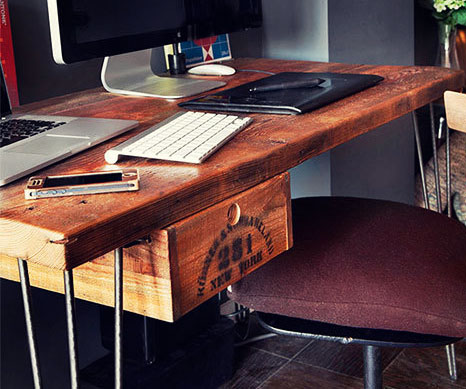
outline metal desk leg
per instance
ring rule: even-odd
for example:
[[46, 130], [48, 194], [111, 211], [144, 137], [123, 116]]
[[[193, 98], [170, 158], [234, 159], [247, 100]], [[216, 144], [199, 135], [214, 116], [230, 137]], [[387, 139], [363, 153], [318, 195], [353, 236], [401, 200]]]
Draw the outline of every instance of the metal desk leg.
[[447, 211], [448, 217], [452, 217], [452, 212], [451, 189], [451, 158], [450, 135], [450, 130], [448, 126], [446, 126], [446, 142], [445, 140], [446, 148], [446, 183], [447, 187], [446, 191], [447, 199]]
[[427, 187], [424, 166], [420, 136], [419, 131], [418, 119], [415, 111], [413, 111], [412, 114], [413, 123], [414, 129], [417, 152], [419, 162], [419, 166], [421, 178], [423, 193], [424, 204], [426, 209], [429, 209], [429, 205]]
[[119, 248], [114, 251], [115, 269], [114, 278], [115, 276], [115, 348], [114, 352], [115, 356], [115, 389], [121, 389], [122, 387], [123, 376], [122, 361], [122, 327], [123, 305], [123, 271], [122, 266], [123, 252], [123, 248]]
[[74, 389], [79, 389], [79, 376], [78, 353], [77, 348], [76, 325], [75, 303], [74, 294], [73, 277], [72, 270], [65, 270], [64, 273], [65, 297], [68, 343], [71, 388]]
[[434, 169], [436, 196], [437, 210], [440, 214], [442, 212], [441, 195], [440, 179], [439, 172], [438, 158], [437, 147], [437, 140], [435, 124], [433, 104], [431, 102], [429, 105], [430, 116], [431, 132], [432, 144]]
[[41, 380], [35, 335], [33, 325], [32, 310], [31, 295], [31, 291], [28, 272], [27, 263], [25, 260], [18, 258], [18, 264], [20, 279], [23, 303], [24, 307], [26, 327], [28, 339], [33, 376], [34, 388], [37, 389], [41, 388]]

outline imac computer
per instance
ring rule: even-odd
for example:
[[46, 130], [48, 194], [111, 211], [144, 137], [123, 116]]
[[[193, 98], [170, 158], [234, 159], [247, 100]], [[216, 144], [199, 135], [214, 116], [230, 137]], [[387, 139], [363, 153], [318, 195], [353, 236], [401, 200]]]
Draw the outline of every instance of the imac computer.
[[[222, 82], [179, 76], [156, 76], [150, 68], [151, 49], [172, 43], [177, 56], [177, 43], [261, 26], [262, 14], [261, 0], [61, 0], [47, 0], [53, 53], [54, 60], [58, 63], [71, 63], [94, 58], [105, 57], [102, 72], [102, 82], [107, 91], [126, 94], [172, 98], [191, 96], [226, 84]], [[174, 64], [178, 63], [179, 59], [175, 57]]]

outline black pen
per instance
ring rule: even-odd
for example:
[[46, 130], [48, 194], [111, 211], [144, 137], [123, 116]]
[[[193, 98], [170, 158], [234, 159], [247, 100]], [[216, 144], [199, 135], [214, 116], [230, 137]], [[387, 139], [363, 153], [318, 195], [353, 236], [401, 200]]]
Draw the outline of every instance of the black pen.
[[313, 79], [294, 81], [284, 82], [276, 84], [272, 84], [259, 86], [249, 89], [249, 92], [253, 93], [260, 92], [265, 92], [281, 90], [301, 88], [312, 88], [317, 86], [326, 81], [317, 77]]

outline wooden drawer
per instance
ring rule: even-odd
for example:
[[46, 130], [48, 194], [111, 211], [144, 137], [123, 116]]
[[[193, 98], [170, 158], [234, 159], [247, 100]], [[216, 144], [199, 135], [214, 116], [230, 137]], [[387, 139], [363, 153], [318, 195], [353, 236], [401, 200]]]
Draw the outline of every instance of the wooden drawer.
[[[153, 230], [146, 241], [124, 250], [124, 309], [147, 316], [167, 321], [173, 321], [289, 248], [292, 244], [289, 175], [284, 173], [162, 230]], [[113, 252], [73, 269], [76, 297], [102, 304], [113, 306]], [[60, 271], [29, 263], [31, 285], [63, 293], [63, 275]], [[16, 260], [1, 257], [0, 277], [18, 280]]]

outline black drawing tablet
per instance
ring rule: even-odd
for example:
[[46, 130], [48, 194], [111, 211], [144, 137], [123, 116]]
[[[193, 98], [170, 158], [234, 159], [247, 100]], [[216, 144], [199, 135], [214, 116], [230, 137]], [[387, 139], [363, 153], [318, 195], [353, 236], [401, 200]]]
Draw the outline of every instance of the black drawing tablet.
[[[232, 112], [250, 112], [284, 114], [301, 114], [318, 108], [368, 88], [382, 81], [384, 78], [376, 75], [356, 74], [323, 73], [283, 72], [275, 75], [219, 92], [181, 103], [178, 106], [190, 109], [197, 109]], [[289, 82], [309, 80], [316, 78], [325, 79], [323, 83], [315, 87], [309, 88], [308, 87], [285, 89], [263, 92], [249, 92], [256, 87]]]

